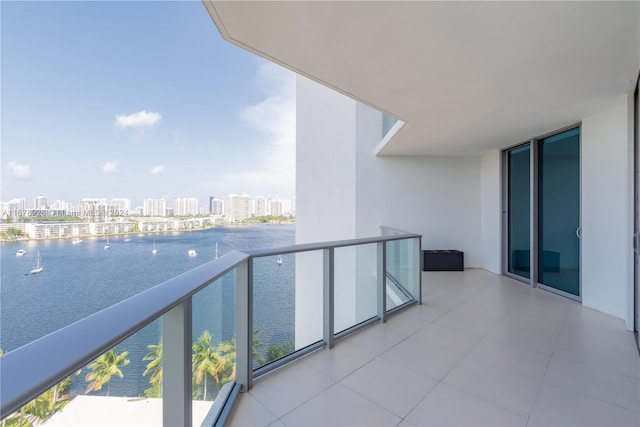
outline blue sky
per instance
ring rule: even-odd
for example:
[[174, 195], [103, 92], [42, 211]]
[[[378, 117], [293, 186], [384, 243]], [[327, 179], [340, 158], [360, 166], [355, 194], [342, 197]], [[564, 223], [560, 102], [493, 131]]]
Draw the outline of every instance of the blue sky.
[[47, 197], [50, 203], [57, 199], [75, 203], [82, 197], [131, 198], [135, 207], [145, 198], [166, 198], [169, 202], [176, 197], [198, 197], [203, 205], [208, 196], [243, 193], [291, 198], [295, 195], [295, 79], [294, 74], [224, 41], [200, 1], [164, 2], [11, 2], [1, 1], [1, 152], [2, 180], [0, 200], [25, 197], [28, 207], [39, 193]]

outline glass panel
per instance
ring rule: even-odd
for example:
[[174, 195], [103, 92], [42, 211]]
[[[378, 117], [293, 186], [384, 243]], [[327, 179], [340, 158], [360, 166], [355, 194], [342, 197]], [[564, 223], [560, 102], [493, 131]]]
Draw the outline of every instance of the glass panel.
[[323, 341], [323, 273], [324, 251], [318, 251], [295, 253], [295, 348], [300, 349], [319, 341]]
[[523, 146], [513, 149], [508, 152], [508, 234], [508, 271], [519, 276], [530, 278], [530, 145]]
[[377, 243], [362, 245], [336, 248], [334, 254], [334, 273], [335, 277], [334, 286], [334, 328], [336, 333], [340, 332], [371, 318], [377, 316]]
[[579, 297], [579, 269], [580, 249], [579, 240], [580, 174], [580, 129], [575, 128], [547, 138], [540, 141], [539, 168], [539, 282], [543, 284]]
[[419, 257], [417, 253], [417, 245], [418, 239], [413, 238], [386, 242], [386, 268], [387, 272], [386, 283], [386, 301], [387, 311], [416, 298], [419, 293]]
[[9, 414], [2, 424], [7, 426], [47, 424], [56, 425], [93, 425], [97, 416], [103, 425], [119, 425], [125, 420], [144, 420], [146, 425], [162, 426], [162, 394], [161, 390], [162, 366], [156, 362], [162, 355], [162, 348], [158, 346], [160, 339], [160, 320], [153, 322], [82, 368], [42, 394], [15, 413]]
[[295, 350], [295, 292], [296, 254], [291, 254], [257, 258], [253, 262], [253, 369], [257, 368], [291, 353]]
[[221, 278], [207, 286], [192, 297], [192, 314], [193, 320], [192, 329], [193, 349], [192, 362], [193, 374], [192, 383], [193, 397], [192, 406], [194, 425], [200, 425], [212, 405], [223, 385], [234, 380], [235, 376], [235, 312], [236, 302], [235, 281], [236, 271], [232, 270]]

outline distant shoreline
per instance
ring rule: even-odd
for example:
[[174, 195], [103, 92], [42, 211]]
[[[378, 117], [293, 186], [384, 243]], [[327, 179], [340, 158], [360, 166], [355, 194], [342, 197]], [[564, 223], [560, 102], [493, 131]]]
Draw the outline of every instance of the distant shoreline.
[[[214, 224], [201, 228], [195, 228], [175, 230], [162, 230], [138, 231], [103, 234], [87, 234], [71, 236], [54, 236], [38, 238], [28, 237], [13, 239], [0, 239], [0, 244], [5, 243], [14, 243], [34, 241], [61, 240], [67, 240], [91, 238], [104, 238], [114, 236], [129, 236], [143, 234], [143, 235], [152, 234], [156, 234], [205, 231], [212, 228], [223, 227], [233, 227], [259, 225], [295, 225], [295, 221], [291, 222], [254, 222], [240, 223]], [[24, 224], [22, 223], [13, 223], [16, 224]]]

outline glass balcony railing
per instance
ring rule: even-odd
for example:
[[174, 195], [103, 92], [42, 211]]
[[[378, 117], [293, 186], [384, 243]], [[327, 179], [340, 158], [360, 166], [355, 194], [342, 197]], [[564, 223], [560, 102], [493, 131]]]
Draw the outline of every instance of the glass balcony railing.
[[91, 407], [96, 404], [86, 396], [71, 396], [70, 387], [83, 381], [87, 386], [84, 394], [110, 396], [99, 405], [113, 405], [113, 425], [142, 416], [145, 425], [196, 425], [209, 426], [223, 424], [238, 392], [250, 389], [254, 378], [321, 347], [333, 348], [335, 340], [373, 321], [384, 321], [391, 312], [411, 303], [420, 302], [420, 236], [386, 229], [383, 237], [359, 239], [230, 253], [174, 278], [4, 355], [0, 364], [0, 417], [7, 425], [37, 423], [56, 417], [64, 425], [64, 416], [92, 416]]

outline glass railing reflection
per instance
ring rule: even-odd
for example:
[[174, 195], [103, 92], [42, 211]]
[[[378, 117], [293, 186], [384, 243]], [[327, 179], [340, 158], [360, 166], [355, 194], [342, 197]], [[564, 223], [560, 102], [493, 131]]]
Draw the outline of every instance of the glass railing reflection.
[[335, 332], [339, 333], [363, 322], [377, 316], [377, 243], [335, 248], [335, 283], [334, 287], [335, 297]]
[[226, 383], [233, 382], [236, 376], [236, 340], [235, 336], [236, 278], [236, 271], [234, 269], [192, 296], [192, 336], [193, 340], [192, 349], [192, 410], [194, 425], [201, 425], [197, 420], [202, 421]]
[[419, 260], [418, 253], [416, 249], [418, 245], [418, 239], [412, 238], [386, 242], [386, 270], [387, 274], [386, 281], [386, 303], [387, 311], [411, 301], [418, 299], [420, 282], [418, 274], [419, 270]]

